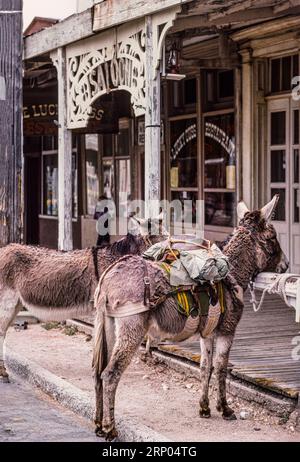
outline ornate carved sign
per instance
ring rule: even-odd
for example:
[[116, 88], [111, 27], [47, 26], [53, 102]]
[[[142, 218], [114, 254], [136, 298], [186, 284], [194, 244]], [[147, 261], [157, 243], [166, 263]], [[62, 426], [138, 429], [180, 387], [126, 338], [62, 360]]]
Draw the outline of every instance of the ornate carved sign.
[[[129, 22], [87, 39], [73, 44], [67, 47], [68, 110], [68, 128], [73, 129], [87, 127], [91, 112], [91, 108], [96, 100], [106, 93], [118, 90], [128, 91], [131, 95], [131, 102], [136, 117], [144, 115], [146, 110], [146, 81], [145, 77], [146, 61], [146, 27], [145, 18]], [[177, 5], [152, 15], [153, 29], [151, 50], [154, 66], [154, 75], [157, 75], [165, 37], [168, 31], [172, 26], [177, 14], [181, 9], [181, 5]]]
[[131, 95], [131, 102], [136, 115], [139, 116], [145, 112], [145, 31], [143, 26], [131, 35], [121, 34], [121, 38], [115, 31], [109, 33], [102, 34], [90, 41], [87, 47], [88, 52], [71, 56], [68, 49], [68, 79], [69, 91], [68, 124], [70, 128], [76, 128], [86, 126], [91, 115], [91, 108], [94, 102], [103, 95], [116, 90], [127, 90]]

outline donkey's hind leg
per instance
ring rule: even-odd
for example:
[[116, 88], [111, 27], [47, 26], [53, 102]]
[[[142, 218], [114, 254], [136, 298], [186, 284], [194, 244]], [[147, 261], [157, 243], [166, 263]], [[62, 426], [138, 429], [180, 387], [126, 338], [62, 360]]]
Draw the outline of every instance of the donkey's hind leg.
[[0, 293], [0, 381], [5, 382], [9, 382], [9, 377], [4, 364], [4, 344], [6, 333], [9, 327], [15, 318], [18, 313], [21, 309], [21, 305], [18, 300], [18, 296], [15, 291], [9, 290], [1, 290]]
[[[105, 435], [102, 429], [103, 413], [103, 382], [100, 371], [95, 371], [95, 389], [96, 399], [95, 422], [96, 428], [95, 432], [98, 437], [104, 437]], [[102, 371], [104, 371], [108, 364], [110, 357], [111, 359], [113, 349], [115, 342], [115, 321], [113, 318], [105, 317], [104, 324], [104, 336], [103, 355], [104, 355], [102, 367]]]
[[116, 389], [123, 373], [130, 363], [134, 355], [142, 341], [147, 331], [149, 313], [142, 314], [120, 319], [116, 319], [116, 341], [113, 352], [108, 365], [102, 375], [104, 399], [103, 402], [103, 423], [102, 428], [106, 436], [107, 440], [111, 441], [117, 438], [118, 436], [115, 426], [114, 413]]
[[201, 380], [200, 403], [200, 418], [207, 418], [211, 417], [211, 411], [209, 405], [209, 385], [213, 369], [212, 365], [213, 351], [213, 336], [205, 339], [201, 338], [200, 342], [201, 346], [201, 356], [200, 371], [201, 375], [200, 380]]
[[226, 420], [237, 420], [234, 412], [228, 405], [226, 395], [226, 386], [227, 370], [230, 351], [233, 341], [234, 335], [224, 335], [218, 334], [216, 338], [216, 349], [215, 368], [217, 381], [218, 391], [217, 410], [222, 413], [222, 417]]

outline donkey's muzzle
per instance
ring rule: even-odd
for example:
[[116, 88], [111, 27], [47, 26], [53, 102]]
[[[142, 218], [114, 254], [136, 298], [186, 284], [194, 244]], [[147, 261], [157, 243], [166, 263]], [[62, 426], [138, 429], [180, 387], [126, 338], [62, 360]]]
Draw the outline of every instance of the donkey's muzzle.
[[282, 256], [281, 260], [278, 265], [276, 269], [276, 273], [284, 273], [288, 270], [289, 266], [289, 261], [285, 254], [283, 253], [282, 252]]

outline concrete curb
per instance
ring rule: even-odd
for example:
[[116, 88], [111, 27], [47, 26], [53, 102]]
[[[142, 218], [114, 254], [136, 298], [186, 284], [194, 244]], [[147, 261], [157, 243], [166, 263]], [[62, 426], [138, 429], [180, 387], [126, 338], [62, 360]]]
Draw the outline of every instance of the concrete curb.
[[[227, 384], [227, 389], [230, 394], [241, 399], [261, 405], [269, 411], [279, 417], [288, 417], [297, 408], [297, 401], [283, 397], [279, 398], [270, 392], [265, 392], [250, 384], [245, 385], [237, 380], [228, 375]], [[170, 356], [165, 353], [162, 353], [154, 350], [152, 353], [153, 357], [158, 359], [174, 370], [185, 374], [191, 377], [198, 379], [200, 378], [200, 372], [199, 367], [187, 361], [177, 359]]]
[[[93, 421], [94, 409], [93, 401], [89, 395], [65, 380], [58, 377], [40, 366], [34, 362], [20, 356], [7, 349], [6, 352], [6, 363], [11, 371], [24, 379], [29, 383], [39, 388], [48, 395], [64, 406], [81, 416]], [[171, 442], [169, 439], [146, 426], [130, 418], [130, 419], [117, 415], [116, 418], [119, 435], [120, 440], [126, 442]]]

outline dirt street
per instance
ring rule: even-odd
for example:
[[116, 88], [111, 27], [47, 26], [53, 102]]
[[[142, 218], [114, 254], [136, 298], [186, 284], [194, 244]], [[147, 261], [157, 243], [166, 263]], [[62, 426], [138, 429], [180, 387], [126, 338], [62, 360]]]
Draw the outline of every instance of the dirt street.
[[[187, 377], [170, 369], [166, 366], [159, 363], [145, 364], [138, 354], [122, 379], [117, 395], [116, 406], [117, 414], [128, 417], [132, 416], [141, 423], [161, 433], [173, 441], [300, 441], [300, 434], [289, 424], [280, 425], [279, 418], [269, 415], [263, 408], [230, 397], [232, 407], [236, 410], [238, 420], [233, 422], [224, 422], [215, 409], [215, 391], [212, 386], [211, 395], [212, 418], [208, 420], [199, 419], [198, 406], [199, 381]], [[94, 395], [91, 365], [92, 343], [83, 333], [72, 336], [65, 335], [64, 329], [55, 329], [47, 331], [39, 326], [29, 326], [29, 330], [20, 332], [10, 329], [8, 337], [8, 345], [10, 349], [33, 361], [90, 394], [92, 400]]]

